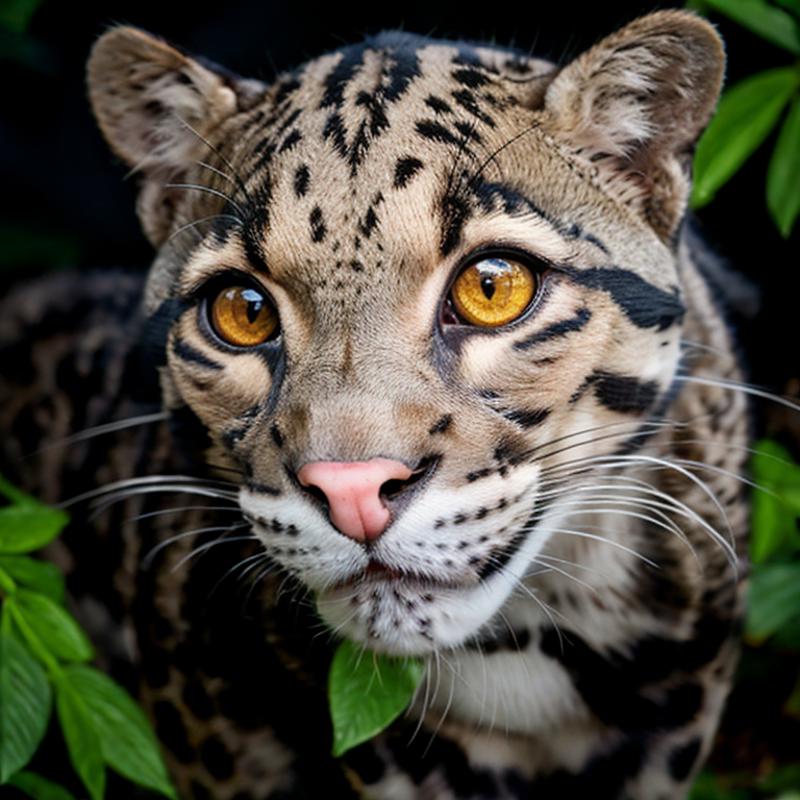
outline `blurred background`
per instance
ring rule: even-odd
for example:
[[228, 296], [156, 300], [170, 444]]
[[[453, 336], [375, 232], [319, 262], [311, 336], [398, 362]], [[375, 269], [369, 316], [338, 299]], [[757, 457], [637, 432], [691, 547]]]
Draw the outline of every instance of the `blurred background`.
[[[0, 0], [0, 181], [0, 289], [51, 270], [119, 266], [145, 270], [153, 253], [138, 228], [134, 211], [135, 185], [105, 146], [89, 112], [83, 69], [92, 42], [109, 25], [124, 23], [140, 26], [244, 75], [267, 80], [307, 58], [384, 29], [397, 28], [436, 36], [512, 44], [562, 64], [630, 19], [670, 4], [616, 1], [601, 3], [548, 2], [467, 4], [445, 0], [348, 5], [342, 2], [161, 2], [113, 0], [101, 4], [40, 0]], [[744, 280], [748, 301], [735, 320], [751, 382], [781, 396], [800, 396], [798, 231], [782, 236], [766, 208], [765, 178], [777, 136], [777, 126], [733, 177], [696, 215], [701, 232]], [[800, 797], [800, 779], [800, 594], [796, 588], [797, 614], [789, 618], [795, 634], [776, 638], [773, 630], [750, 636], [738, 692], [732, 702], [711, 770], [697, 789], [696, 798]], [[728, 86], [762, 70], [797, 66], [797, 55], [717, 12], [720, 2], [702, 6], [726, 40], [729, 54]], [[780, 443], [796, 458], [800, 453], [800, 413], [770, 402], [758, 402], [754, 422], [757, 435]], [[800, 548], [794, 510], [782, 510], [784, 544], [778, 552], [783, 564], [800, 565]], [[800, 478], [788, 468], [780, 475], [762, 479], [787, 482], [800, 499]], [[778, 0], [776, 7], [800, 13], [799, 0]]]

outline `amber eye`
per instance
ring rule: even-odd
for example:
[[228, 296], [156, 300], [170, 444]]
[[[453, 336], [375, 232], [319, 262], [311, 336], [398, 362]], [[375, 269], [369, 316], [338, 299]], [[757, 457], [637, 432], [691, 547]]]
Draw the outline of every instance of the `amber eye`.
[[213, 299], [210, 309], [211, 324], [214, 330], [221, 339], [229, 344], [240, 347], [251, 347], [264, 343], [277, 331], [279, 322], [277, 311], [269, 299], [261, 292], [253, 287], [241, 286], [229, 286], [218, 292]]
[[459, 274], [451, 290], [452, 301], [456, 311], [464, 321], [482, 327], [496, 327], [504, 325], [520, 317], [530, 304], [536, 290], [537, 280], [531, 270], [518, 261], [504, 258], [486, 258], [470, 265]]

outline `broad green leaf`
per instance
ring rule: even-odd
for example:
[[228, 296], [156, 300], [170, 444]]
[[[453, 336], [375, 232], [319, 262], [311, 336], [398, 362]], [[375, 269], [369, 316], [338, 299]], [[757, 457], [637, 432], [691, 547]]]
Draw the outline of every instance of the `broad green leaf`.
[[92, 718], [92, 723], [99, 736], [104, 761], [123, 776], [136, 783], [176, 800], [176, 795], [170, 783], [160, 753], [158, 743], [143, 712], [130, 696], [110, 678], [97, 670], [86, 666], [72, 666], [66, 669], [67, 678], [83, 700]]
[[783, 109], [800, 82], [800, 74], [795, 68], [780, 68], [759, 73], [744, 80], [727, 90], [721, 98], [717, 112], [699, 142], [694, 161], [694, 186], [691, 203], [695, 208], [703, 206], [712, 200], [716, 192], [739, 168], [766, 138], [777, 122]]
[[41, 0], [3, 0], [0, 4], [0, 25], [15, 32], [22, 32], [26, 30], [32, 16], [41, 3]]
[[358, 744], [365, 741], [382, 731], [407, 708], [424, 673], [424, 665], [416, 659], [391, 658], [363, 651], [351, 643], [346, 641], [339, 646], [334, 656], [329, 675], [329, 702], [334, 731], [333, 755], [337, 757]]
[[782, 126], [769, 164], [767, 176], [767, 203], [772, 217], [784, 237], [788, 238], [800, 210], [800, 97], [796, 97]]
[[750, 547], [751, 558], [756, 563], [761, 563], [782, 552], [791, 553], [800, 543], [800, 535], [797, 530], [796, 518], [800, 513], [800, 466], [794, 464], [788, 451], [776, 442], [767, 439], [758, 441], [750, 466], [754, 482], [759, 488], [753, 492], [752, 531]]
[[78, 623], [69, 612], [45, 595], [20, 588], [14, 597], [17, 611], [22, 614], [27, 624], [48, 651], [58, 659], [68, 661], [87, 661], [93, 657], [93, 647]]
[[727, 16], [746, 28], [774, 44], [797, 55], [800, 55], [800, 31], [795, 20], [786, 12], [761, 0], [706, 0], [707, 4], [717, 11]]
[[0, 783], [5, 783], [15, 773], [28, 763], [36, 750], [46, 730], [51, 708], [51, 689], [43, 669], [26, 647], [9, 633], [8, 625], [4, 624], [0, 633]]
[[38, 504], [32, 505], [9, 505], [0, 509], [0, 554], [16, 554], [25, 553], [43, 547], [56, 537], [67, 523], [68, 517], [65, 512]]
[[748, 638], [757, 642], [766, 639], [784, 626], [800, 617], [800, 562], [764, 564], [754, 566], [749, 592], [746, 631]]
[[8, 783], [17, 788], [34, 800], [75, 800], [74, 796], [64, 788], [44, 778], [37, 774], [29, 772], [18, 772]]
[[56, 681], [56, 704], [59, 720], [72, 764], [87, 790], [92, 800], [103, 800], [106, 777], [100, 738], [94, 724], [94, 720], [84, 699], [69, 679], [69, 674], [66, 670]]
[[0, 556], [0, 568], [13, 578], [16, 583], [45, 595], [62, 605], [65, 597], [65, 587], [63, 575], [54, 564], [24, 556]]

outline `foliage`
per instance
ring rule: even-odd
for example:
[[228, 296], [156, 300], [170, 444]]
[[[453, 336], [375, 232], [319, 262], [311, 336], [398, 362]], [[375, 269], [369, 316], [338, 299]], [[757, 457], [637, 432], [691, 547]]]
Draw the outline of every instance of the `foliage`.
[[[757, 487], [753, 493], [752, 531], [750, 549], [752, 568], [745, 636], [749, 652], [767, 665], [780, 663], [789, 656], [800, 664], [800, 532], [797, 527], [800, 516], [800, 465], [793, 462], [788, 451], [775, 441], [763, 440], [757, 443], [750, 467], [753, 482]], [[751, 800], [764, 797], [779, 800], [796, 800], [800, 787], [800, 752], [795, 763], [774, 764], [764, 774], [754, 775], [749, 773], [713, 774], [709, 771], [699, 777], [692, 794], [692, 800]], [[783, 712], [790, 716], [800, 716], [800, 675], [796, 675], [796, 686], [785, 701]]]
[[136, 783], [171, 798], [176, 798], [159, 753], [158, 744], [141, 710], [120, 686], [87, 663], [94, 656], [90, 641], [64, 605], [64, 579], [54, 566], [32, 558], [29, 553], [51, 542], [67, 523], [67, 514], [40, 504], [0, 478], [0, 492], [10, 503], [0, 509], [0, 737], [0, 784], [9, 784], [38, 800], [69, 800], [72, 796], [66, 789], [24, 769], [35, 754], [47, 730], [54, 702], [70, 761], [92, 800], [103, 799], [107, 766]]
[[416, 659], [391, 658], [366, 651], [345, 640], [337, 650], [332, 663], [329, 678], [329, 701], [334, 730], [333, 754], [338, 757], [353, 747], [371, 738], [384, 729], [408, 707], [424, 674], [424, 665]]
[[[788, 238], [800, 211], [800, 60], [791, 65], [769, 70], [752, 75], [726, 90], [721, 98], [717, 112], [698, 144], [694, 162], [694, 182], [692, 205], [697, 209], [710, 202], [717, 192], [780, 125], [777, 141], [772, 153], [766, 175], [766, 202], [771, 216], [783, 236]], [[781, 7], [769, 4], [766, 0], [697, 0], [688, 4], [697, 10], [712, 10], [722, 13], [793, 56], [800, 56], [800, 3], [795, 0], [780, 0]]]

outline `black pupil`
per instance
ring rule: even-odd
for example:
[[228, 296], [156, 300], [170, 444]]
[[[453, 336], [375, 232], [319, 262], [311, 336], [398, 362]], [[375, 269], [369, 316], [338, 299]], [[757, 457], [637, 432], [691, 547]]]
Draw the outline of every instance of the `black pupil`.
[[263, 297], [256, 291], [252, 289], [247, 289], [242, 292], [242, 298], [247, 301], [246, 315], [249, 323], [253, 324], [257, 319], [263, 307]]
[[486, 276], [481, 277], [480, 284], [482, 290], [485, 296], [488, 300], [491, 300], [496, 290], [494, 279], [492, 276], [484, 275]]

